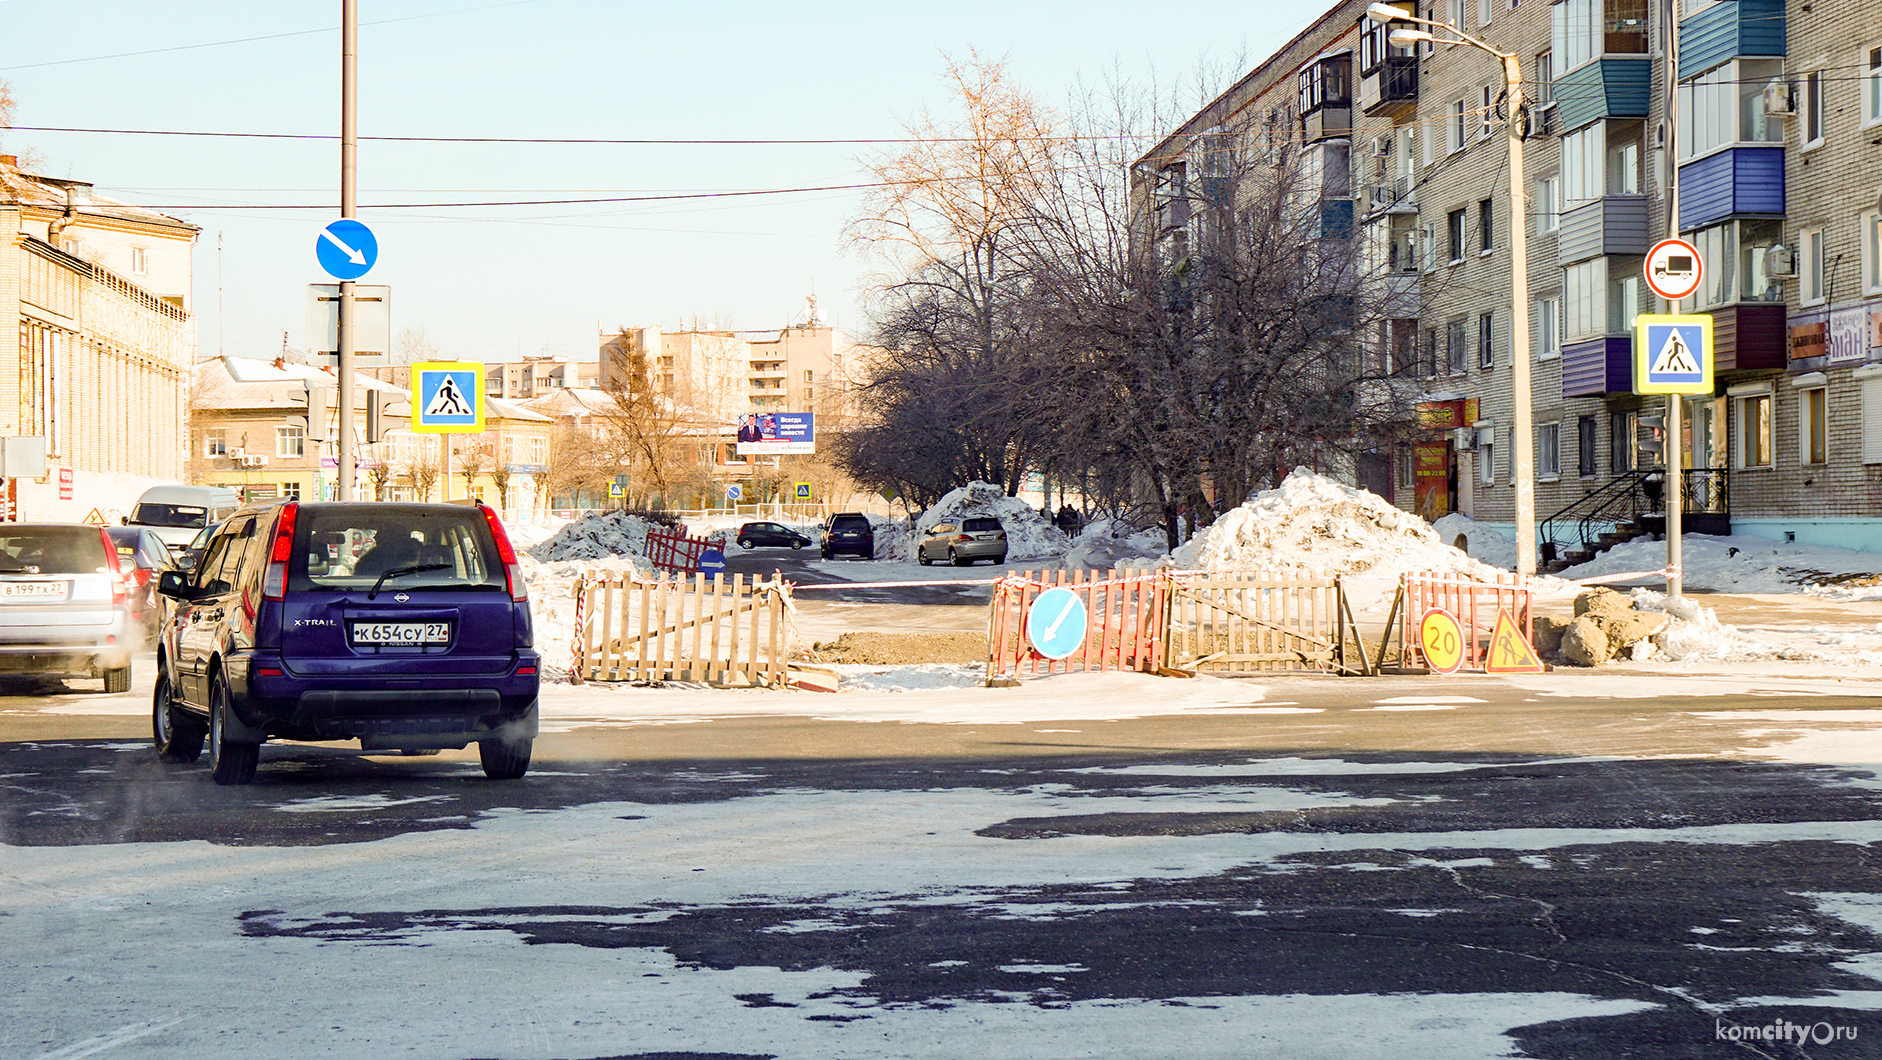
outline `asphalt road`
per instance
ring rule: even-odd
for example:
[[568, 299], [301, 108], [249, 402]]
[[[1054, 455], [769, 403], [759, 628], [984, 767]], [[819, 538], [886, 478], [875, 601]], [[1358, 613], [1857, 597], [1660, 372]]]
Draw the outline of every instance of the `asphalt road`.
[[[1882, 1055], [1882, 937], [1861, 910], [1882, 908], [1878, 782], [1872, 768], [1764, 760], [1744, 749], [1783, 742], [1781, 714], [1859, 742], [1882, 714], [1870, 688], [1749, 679], [1648, 698], [1597, 677], [1587, 689], [1468, 677], [1260, 681], [1261, 713], [1156, 714], [1119, 720], [937, 725], [741, 715], [683, 725], [598, 725], [545, 734], [530, 778], [484, 782], [468, 752], [405, 760], [302, 745], [268, 746], [254, 787], [216, 788], [202, 768], [159, 764], [131, 698], [14, 679], [0, 686], [0, 1057], [380, 1056], [483, 1058], [961, 1056], [1854, 1057]], [[1768, 1027], [1812, 1041], [1748, 1040]]]

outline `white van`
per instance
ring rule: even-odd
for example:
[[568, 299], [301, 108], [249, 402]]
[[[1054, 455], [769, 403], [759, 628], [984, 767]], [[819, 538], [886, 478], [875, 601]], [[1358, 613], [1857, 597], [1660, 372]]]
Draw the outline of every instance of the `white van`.
[[223, 486], [174, 485], [152, 487], [142, 494], [127, 520], [128, 524], [147, 526], [174, 552], [181, 553], [194, 536], [205, 527], [218, 523], [240, 507], [240, 499], [234, 490]]

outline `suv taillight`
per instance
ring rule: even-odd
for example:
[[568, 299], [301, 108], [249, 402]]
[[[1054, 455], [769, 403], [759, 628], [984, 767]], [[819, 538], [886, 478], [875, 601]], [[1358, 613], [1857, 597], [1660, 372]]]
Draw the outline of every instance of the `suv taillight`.
[[515, 552], [496, 512], [486, 505], [479, 505], [496, 543], [499, 559], [504, 567], [507, 588], [513, 600], [522, 601], [527, 600], [527, 586], [522, 574]]
[[262, 593], [267, 600], [280, 601], [285, 599], [288, 564], [292, 554], [293, 539], [298, 508], [298, 502], [290, 502], [281, 506], [271, 537], [268, 560], [262, 582]]
[[99, 532], [108, 557], [112, 602], [113, 606], [124, 604], [128, 598], [128, 589], [116, 546], [104, 529], [100, 527]]
[[972, 535], [964, 532], [957, 535], [955, 539], [956, 543], [963, 543], [970, 542], [973, 540]]

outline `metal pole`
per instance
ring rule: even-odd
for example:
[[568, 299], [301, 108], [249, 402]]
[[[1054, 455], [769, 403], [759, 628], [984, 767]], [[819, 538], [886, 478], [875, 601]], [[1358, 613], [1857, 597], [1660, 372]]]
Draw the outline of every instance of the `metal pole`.
[[[339, 283], [338, 310], [338, 362], [337, 366], [338, 440], [337, 451], [338, 473], [337, 500], [344, 501], [354, 500], [355, 465], [353, 448], [354, 408], [352, 381], [354, 353], [354, 284], [350, 280]], [[341, 142], [341, 210], [343, 219], [356, 217], [356, 98], [357, 0], [342, 0], [342, 30], [343, 36]]]
[[1519, 60], [1515, 54], [1502, 54], [1509, 110], [1506, 126], [1509, 140], [1509, 206], [1512, 282], [1511, 343], [1513, 414], [1512, 475], [1515, 494], [1516, 574], [1529, 576], [1537, 571], [1537, 531], [1534, 495], [1534, 436], [1532, 424], [1532, 408], [1526, 236], [1526, 190], [1523, 165], [1524, 100]]
[[[1667, 593], [1669, 603], [1681, 600], [1683, 577], [1681, 573], [1684, 493], [1682, 425], [1683, 394], [1668, 394], [1666, 421], [1668, 436], [1661, 447], [1666, 467], [1662, 495], [1666, 507]], [[1665, 109], [1667, 176], [1667, 230], [1669, 238], [1678, 238], [1678, 165], [1677, 142], [1678, 112], [1677, 82], [1678, 32], [1676, 0], [1668, 0], [1666, 18], [1669, 33], [1666, 66], [1666, 100]], [[1678, 312], [1673, 300], [1665, 300], [1665, 313]]]

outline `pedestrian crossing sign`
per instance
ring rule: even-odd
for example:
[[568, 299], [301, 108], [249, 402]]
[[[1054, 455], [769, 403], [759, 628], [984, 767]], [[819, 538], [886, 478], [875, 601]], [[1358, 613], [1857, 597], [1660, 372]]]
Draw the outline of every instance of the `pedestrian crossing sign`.
[[1709, 394], [1714, 390], [1712, 316], [1704, 314], [1642, 314], [1636, 317], [1634, 392], [1638, 394]]
[[411, 391], [412, 401], [411, 430], [420, 433], [481, 433], [484, 429], [485, 403], [482, 384], [484, 365], [477, 362], [438, 362], [417, 362], [411, 365]]

